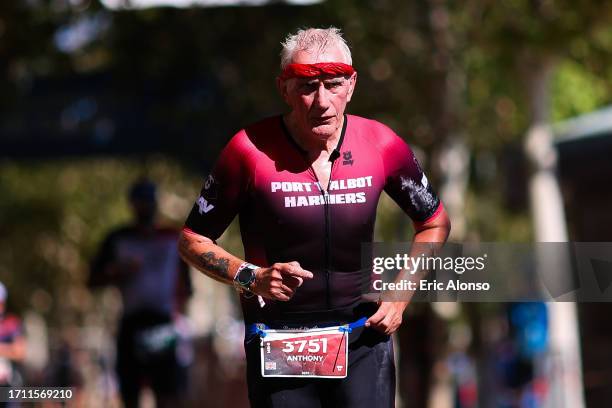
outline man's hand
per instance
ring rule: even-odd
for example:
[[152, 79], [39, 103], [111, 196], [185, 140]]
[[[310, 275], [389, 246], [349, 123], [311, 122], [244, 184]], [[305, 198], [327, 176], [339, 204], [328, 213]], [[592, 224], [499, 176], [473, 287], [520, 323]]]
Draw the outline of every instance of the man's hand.
[[304, 279], [312, 279], [314, 274], [301, 268], [298, 262], [294, 261], [287, 263], [276, 263], [267, 268], [260, 268], [255, 271], [255, 280], [251, 286], [250, 290], [257, 295], [274, 300], [286, 301], [290, 300], [298, 287], [302, 285]]
[[404, 311], [407, 306], [408, 302], [387, 302], [383, 301], [379, 305], [378, 311], [374, 314], [366, 321], [365, 326], [373, 328], [387, 335], [391, 335], [398, 329], [402, 322], [402, 316]]

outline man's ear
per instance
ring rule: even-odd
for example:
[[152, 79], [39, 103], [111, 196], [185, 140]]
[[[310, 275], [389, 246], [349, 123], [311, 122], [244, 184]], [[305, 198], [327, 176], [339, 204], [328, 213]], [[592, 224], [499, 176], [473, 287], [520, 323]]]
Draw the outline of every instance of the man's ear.
[[279, 92], [281, 96], [286, 103], [288, 103], [287, 80], [283, 80], [279, 77], [277, 77], [276, 80], [276, 85]]
[[357, 79], [357, 72], [354, 72], [349, 79], [349, 88], [347, 94], [347, 102], [350, 102], [356, 85]]

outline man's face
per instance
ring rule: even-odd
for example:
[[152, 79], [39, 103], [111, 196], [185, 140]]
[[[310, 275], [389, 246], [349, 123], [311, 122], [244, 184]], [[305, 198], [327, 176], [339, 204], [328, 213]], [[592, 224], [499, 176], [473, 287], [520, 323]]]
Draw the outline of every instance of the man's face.
[[[356, 73], [349, 77], [341, 76], [324, 76], [312, 78], [294, 78], [286, 80], [279, 80], [278, 85], [283, 98], [292, 110], [291, 114], [301, 132], [322, 139], [326, 139], [333, 135], [342, 124], [342, 118], [347, 104], [351, 99], [356, 81]], [[305, 51], [300, 51], [295, 54], [291, 63], [302, 64], [312, 64], [322, 62], [344, 62], [344, 56], [336, 46], [321, 53], [312, 53]]]

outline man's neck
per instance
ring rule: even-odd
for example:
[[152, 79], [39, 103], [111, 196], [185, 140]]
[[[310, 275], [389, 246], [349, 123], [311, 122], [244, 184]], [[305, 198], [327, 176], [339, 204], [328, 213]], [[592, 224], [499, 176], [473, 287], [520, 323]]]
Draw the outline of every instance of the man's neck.
[[340, 139], [345, 118], [343, 116], [339, 127], [328, 137], [323, 137], [320, 135], [309, 133], [301, 132], [299, 128], [295, 123], [290, 113], [284, 116], [285, 125], [289, 131], [291, 136], [294, 140], [303, 150], [307, 152], [310, 157], [317, 157], [325, 152], [326, 157], [330, 155], [332, 151], [336, 148]]

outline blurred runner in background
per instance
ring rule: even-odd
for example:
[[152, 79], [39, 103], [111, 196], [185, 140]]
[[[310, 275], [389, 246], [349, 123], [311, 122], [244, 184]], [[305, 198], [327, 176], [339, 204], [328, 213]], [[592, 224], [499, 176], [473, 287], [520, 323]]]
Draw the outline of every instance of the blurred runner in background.
[[180, 406], [187, 390], [188, 380], [188, 366], [192, 357], [186, 345], [183, 314], [191, 289], [188, 266], [180, 260], [177, 249], [178, 230], [161, 227], [156, 224], [157, 193], [155, 184], [147, 180], [142, 180], [135, 183], [128, 192], [135, 219], [133, 223], [112, 231], [104, 241], [98, 254], [92, 264], [89, 283], [91, 287], [114, 285], [119, 289], [123, 302], [123, 313], [118, 330], [116, 367], [121, 395], [126, 407], [137, 407], [142, 386], [149, 386], [154, 391], [158, 407]]
[[21, 321], [17, 316], [6, 313], [6, 301], [8, 293], [4, 284], [0, 283], [0, 386], [13, 386], [20, 385], [20, 378], [14, 364], [24, 361], [26, 353], [26, 344]]

